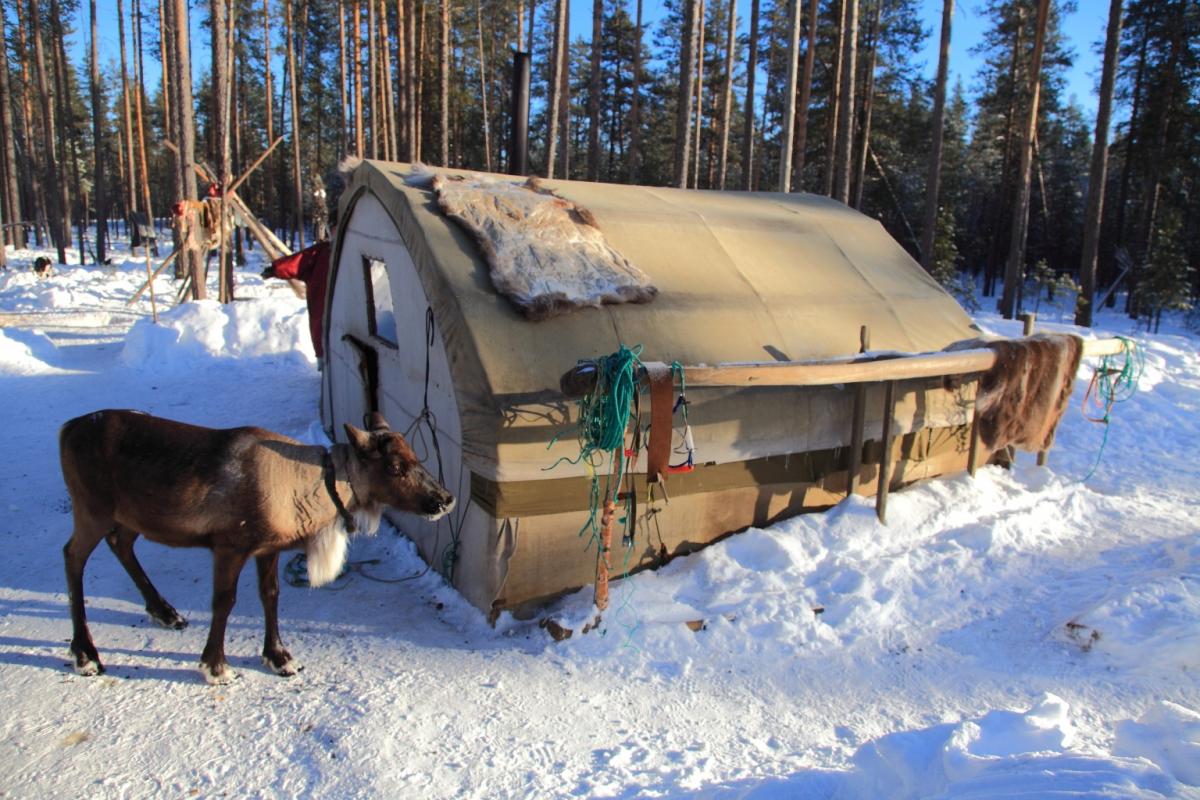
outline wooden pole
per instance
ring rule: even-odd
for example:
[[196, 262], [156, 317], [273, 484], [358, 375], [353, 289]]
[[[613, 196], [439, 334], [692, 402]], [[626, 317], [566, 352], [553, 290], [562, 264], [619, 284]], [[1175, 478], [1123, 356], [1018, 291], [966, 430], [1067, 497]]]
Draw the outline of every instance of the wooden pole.
[[882, 448], [879, 467], [879, 477], [876, 498], [876, 510], [879, 521], [886, 526], [886, 510], [890, 480], [890, 457], [895, 400], [895, 381], [887, 381], [885, 385], [884, 412], [881, 439]]
[[[169, 265], [174, 262], [180, 251], [175, 249], [150, 275], [149, 270], [149, 258], [147, 258], [147, 263], [148, 279], [128, 301], [124, 304], [128, 306], [135, 302], [148, 287], [152, 290], [152, 280], [156, 277]], [[153, 291], [151, 295], [153, 303]]]
[[610, 570], [609, 555], [611, 547], [613, 520], [615, 509], [615, 504], [612, 499], [606, 498], [601, 520], [600, 545], [597, 561], [597, 568], [595, 592], [595, 606], [602, 611], [608, 607], [609, 597], [609, 574]]
[[[864, 434], [865, 410], [867, 387], [865, 383], [855, 384], [854, 397], [854, 402], [848, 472], [847, 498], [854, 494], [858, 486]], [[865, 353], [869, 348], [870, 335], [868, 326], [864, 325], [860, 329], [860, 353]]]
[[269, 146], [256, 160], [252, 165], [243, 172], [241, 176], [237, 178], [227, 191], [230, 193], [234, 192], [239, 188], [273, 151], [278, 144], [283, 141], [283, 137], [279, 136]]
[[968, 472], [971, 477], [975, 476], [977, 467], [980, 438], [979, 422], [980, 408], [979, 381], [976, 382], [976, 393], [973, 404], [973, 411], [970, 432], [970, 439], [968, 459]]
[[[1025, 312], [1021, 314], [1021, 318], [1023, 325], [1023, 336], [1031, 336], [1034, 332], [1036, 321], [1036, 312]], [[1045, 466], [1047, 462], [1048, 450], [1039, 450], [1036, 457], [1036, 462], [1038, 466]]]
[[145, 249], [145, 264], [147, 277], [146, 287], [149, 288], [151, 301], [153, 322], [157, 324], [158, 320], [157, 316], [156, 301], [152, 284], [154, 276], [151, 272], [150, 264], [151, 260], [151, 253], [148, 245]]

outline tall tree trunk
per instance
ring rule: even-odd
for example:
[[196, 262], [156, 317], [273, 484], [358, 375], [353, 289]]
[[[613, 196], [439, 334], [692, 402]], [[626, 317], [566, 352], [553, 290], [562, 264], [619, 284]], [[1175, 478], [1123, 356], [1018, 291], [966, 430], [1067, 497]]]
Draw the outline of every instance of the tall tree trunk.
[[743, 139], [743, 167], [741, 188], [745, 191], [749, 191], [753, 188], [755, 124], [755, 89], [758, 65], [759, 0], [751, 0], [751, 17], [750, 36], [748, 44], [747, 85], [745, 100]]
[[939, 57], [935, 86], [930, 163], [927, 181], [921, 251], [922, 264], [928, 272], [932, 272], [934, 243], [936, 235], [944, 130], [946, 86], [947, 82], [954, 0], [943, 0], [943, 8]]
[[387, 132], [386, 141], [387, 159], [394, 161], [398, 159], [397, 120], [390, 44], [390, 27], [388, 17], [386, 0], [379, 0], [380, 47], [381, 51], [383, 80], [381, 84], [386, 128]]
[[94, 196], [96, 215], [95, 255], [98, 263], [102, 264], [106, 262], [107, 217], [106, 188], [103, 147], [103, 108], [101, 100], [100, 79], [98, 61], [96, 0], [89, 0], [90, 38], [90, 62], [89, 66], [93, 132]]
[[14, 121], [12, 115], [12, 100], [9, 73], [7, 25], [3, 3], [0, 3], [0, 136], [3, 140], [4, 172], [4, 207], [6, 227], [3, 241], [19, 249], [25, 248], [27, 244], [22, 215], [16, 155]]
[[811, 0], [808, 14], [806, 52], [800, 90], [800, 101], [793, 154], [793, 183], [797, 191], [803, 191], [803, 175], [806, 158], [808, 132], [809, 110], [811, 98], [812, 80], [815, 62], [817, 24], [819, 16], [819, 0]]
[[53, 93], [58, 124], [59, 155], [64, 163], [64, 179], [68, 174], [70, 178], [70, 190], [65, 182], [61, 186], [61, 192], [65, 237], [69, 244], [75, 198], [80, 202], [80, 213], [75, 216], [80, 265], [87, 263], [84, 242], [84, 225], [87, 214], [87, 199], [81, 191], [82, 183], [79, 170], [80, 161], [77, 148], [80, 140], [77, 129], [74, 106], [71, 100], [76, 96], [72, 88], [73, 72], [66, 57], [64, 44], [65, 32], [58, 0], [49, 0], [50, 28], [47, 32], [52, 47], [50, 52], [54, 85]]
[[[420, 101], [421, 53], [418, 47], [417, 26], [417, 16], [415, 0], [403, 0], [406, 6], [406, 34], [408, 38], [407, 78], [406, 83], [409, 131], [408, 135], [409, 149], [408, 157], [412, 160], [420, 160], [420, 128], [419, 123], [421, 111]], [[425, 4], [421, 3], [421, 7], [423, 16]]]
[[406, 0], [396, 0], [397, 24], [396, 65], [397, 115], [398, 119], [397, 142], [398, 147], [397, 158], [402, 161], [411, 161], [410, 136], [410, 117], [408, 81], [409, 72], [408, 63], [411, 54], [408, 49], [408, 29]]
[[852, 0], [840, 0], [837, 6], [837, 14], [835, 20], [837, 35], [834, 51], [834, 62], [830, 71], [830, 97], [828, 103], [829, 112], [827, 122], [824, 185], [824, 195], [834, 197], [835, 174], [837, 167], [837, 146], [840, 123], [840, 116], [844, 113], [841, 101], [841, 77], [846, 34], [844, 22], [848, 4]]
[[[66, 56], [64, 44], [65, 32], [58, 0], [50, 0], [50, 38], [53, 44], [51, 51], [56, 89], [55, 100], [58, 110], [60, 149], [61, 158], [66, 161], [71, 181], [71, 191], [80, 204], [80, 210], [76, 218], [77, 239], [80, 265], [87, 263], [84, 239], [84, 228], [87, 217], [87, 199], [82, 191], [77, 146], [79, 139], [72, 100], [75, 95], [71, 88], [72, 72]], [[73, 208], [71, 197], [64, 182], [61, 187], [64, 223], [68, 240]]]
[[[273, 75], [271, 65], [271, 50], [269, 0], [263, 0], [264, 84], [266, 142], [269, 147], [275, 140], [273, 105]], [[269, 214], [273, 206], [274, 181], [269, 177], [263, 183], [262, 213]], [[275, 175], [277, 168], [277, 160], [273, 152], [268, 158], [263, 168], [268, 176]]]
[[546, 177], [554, 178], [555, 161], [557, 150], [559, 115], [559, 105], [562, 99], [560, 91], [561, 83], [560, 77], [564, 60], [563, 55], [565, 35], [565, 25], [564, 14], [567, 0], [555, 0], [555, 16], [553, 34], [552, 61], [547, 90], [549, 95], [548, 121], [548, 132], [546, 150]]
[[425, 105], [426, 101], [425, 72], [424, 64], [426, 55], [430, 50], [428, 39], [428, 28], [426, 20], [427, 3], [419, 2], [420, 13], [414, 21], [415, 56], [414, 107], [414, 156], [420, 158], [427, 126]]
[[994, 205], [993, 223], [989, 236], [988, 257], [985, 269], [985, 296], [994, 296], [1002, 252], [999, 241], [1007, 230], [1004, 210], [1010, 208], [1010, 199], [1015, 189], [1016, 182], [1013, 158], [1019, 148], [1015, 145], [1018, 105], [1019, 72], [1023, 48], [1024, 8], [1017, 5], [1018, 23], [1010, 57], [1010, 95], [1005, 117], [1004, 149], [1000, 179], [1000, 191], [998, 201]]
[[1020, 290], [1024, 272], [1023, 267], [1031, 189], [1031, 172], [1033, 143], [1036, 133], [1040, 92], [1042, 59], [1049, 12], [1049, 0], [1039, 0], [1034, 47], [1029, 75], [1031, 91], [1030, 105], [1026, 124], [1022, 132], [1016, 203], [1013, 208], [1013, 217], [1008, 256], [1005, 272], [1005, 282], [1000, 311], [1006, 319], [1014, 319], [1020, 302]]
[[450, 0], [440, 0], [439, 33], [439, 65], [440, 69], [439, 106], [439, 164], [445, 167], [450, 165], [449, 95], [450, 85]]
[[[152, 207], [146, 143], [145, 118], [144, 61], [143, 53], [142, 20], [140, 0], [133, 0], [132, 32], [134, 37], [134, 73], [133, 90], [135, 97], [134, 109], [136, 120], [138, 157], [141, 177], [142, 202], [149, 225], [154, 226], [154, 216]], [[153, 255], [158, 256], [157, 236], [151, 245]]]
[[37, 141], [44, 141], [44, 137], [39, 137], [35, 129], [33, 105], [34, 82], [31, 77], [28, 37], [29, 26], [22, 1], [16, 0], [15, 5], [17, 16], [18, 52], [22, 54], [20, 61], [22, 95], [20, 108], [25, 142], [31, 163], [30, 169], [24, 172], [27, 192], [26, 198], [31, 206], [35, 222], [34, 228], [35, 244], [40, 248], [48, 228], [48, 218], [44, 193], [40, 188], [39, 176], [44, 174], [44, 161], [37, 145]]
[[1122, 20], [1122, 0], [1111, 0], [1101, 78], [1099, 103], [1090, 168], [1080, 268], [1081, 290], [1076, 309], [1075, 324], [1086, 327], [1092, 326], [1096, 283], [1096, 270], [1107, 173], [1109, 129]]
[[[285, 18], [286, 52], [290, 97], [291, 132], [292, 144], [293, 210], [293, 222], [297, 241], [300, 248], [304, 248], [305, 238], [303, 226], [303, 191], [302, 182], [299, 114], [295, 56], [292, 0], [285, 0]], [[372, 119], [372, 134], [376, 133]]]
[[854, 198], [853, 208], [862, 210], [867, 155], [870, 139], [874, 96], [875, 76], [878, 53], [878, 43], [883, 0], [875, 0], [874, 12], [869, 35], [870, 48], [866, 67], [860, 124], [860, 146], [858, 150], [853, 183]]
[[565, 2], [563, 12], [562, 48], [561, 52], [562, 66], [559, 75], [560, 102], [559, 107], [559, 126], [561, 145], [559, 149], [559, 171], [564, 179], [570, 179], [570, 164], [572, 145], [570, 126], [570, 104], [571, 100], [570, 87], [570, 2]]
[[845, 33], [841, 60], [840, 101], [842, 112], [838, 122], [834, 198], [848, 204], [850, 197], [851, 154], [854, 132], [856, 57], [858, 30], [858, 0], [845, 0], [845, 15], [844, 19]]
[[120, 40], [120, 58], [121, 68], [123, 136], [122, 146], [128, 175], [127, 192], [130, 213], [138, 211], [137, 188], [137, 175], [135, 167], [133, 136], [133, 126], [126, 53], [126, 43], [124, 19], [123, 0], [117, 0], [118, 31]]
[[[177, 145], [180, 153], [180, 170], [183, 187], [183, 201], [193, 201], [197, 199], [197, 186], [195, 170], [195, 133], [192, 92], [189, 33], [187, 0], [167, 0], [173, 7], [172, 19], [173, 23], [173, 82], [176, 88], [176, 129], [178, 133]], [[206, 299], [206, 292], [203, 257], [190, 242], [185, 242], [183, 258], [188, 267], [192, 282], [192, 297], [196, 300]], [[194, 225], [199, 223], [192, 214]]]
[[[210, 115], [213, 138], [213, 151], [218, 185], [223, 189], [230, 184], [230, 173], [229, 124], [227, 102], [230, 80], [228, 71], [227, 0], [210, 0], [211, 44], [211, 80]], [[223, 303], [230, 301], [226, 273], [229, 262], [224, 233], [224, 227], [222, 223], [217, 229], [221, 231], [218, 254], [219, 300]]]
[[701, 137], [704, 119], [703, 108], [705, 52], [706, 6], [705, 0], [696, 0], [698, 8], [697, 18], [698, 22], [696, 58], [695, 117], [694, 160], [692, 184], [693, 188], [700, 188], [700, 167]]
[[353, 0], [351, 16], [353, 21], [351, 40], [353, 56], [354, 78], [355, 151], [356, 155], [360, 157], [365, 157], [365, 128], [363, 108], [363, 101], [365, 96], [361, 55], [362, 51], [361, 35], [362, 31], [362, 11], [360, 0]]
[[477, 41], [480, 76], [480, 92], [482, 112], [484, 143], [485, 165], [488, 172], [493, 171], [490, 129], [487, 96], [488, 92], [487, 81], [487, 67], [483, 42], [481, 0], [476, 0]]
[[793, 145], [794, 141], [797, 91], [801, 6], [801, 0], [789, 0], [788, 6], [789, 16], [788, 30], [787, 81], [785, 89], [785, 110], [781, 127], [782, 131], [779, 174], [779, 191], [786, 193], [791, 191]]
[[728, 154], [730, 133], [729, 129], [731, 116], [733, 97], [733, 70], [736, 39], [737, 7], [736, 0], [729, 0], [725, 48], [725, 80], [721, 103], [721, 136], [719, 158], [717, 188], [723, 191], [726, 187]]
[[337, 7], [339, 30], [339, 89], [340, 111], [339, 139], [341, 156], [345, 157], [348, 153], [349, 142], [348, 129], [349, 125], [347, 79], [346, 26], [345, 21], [346, 11], [344, 3], [339, 1]]
[[[1116, 235], [1117, 246], [1122, 246], [1127, 242], [1126, 219], [1128, 209], [1136, 141], [1136, 132], [1140, 127], [1142, 111], [1142, 100], [1148, 43], [1144, 24], [1141, 28], [1140, 41], [1132, 95], [1132, 106], [1127, 129], [1128, 133], [1125, 144], [1125, 157], [1123, 161], [1119, 195], [1117, 204]], [[1109, 304], [1111, 308], [1116, 296], [1110, 295]]]
[[[184, 180], [183, 155], [179, 145], [181, 141], [178, 122], [178, 89], [175, 79], [175, 62], [174, 26], [175, 0], [158, 0], [160, 45], [163, 91], [163, 126], [169, 140], [177, 145], [172, 156], [175, 169], [171, 170], [172, 188], [172, 198], [177, 202], [187, 197]], [[182, 254], [175, 261], [174, 268], [176, 280], [182, 280], [191, 274], [190, 256], [182, 251], [183, 241], [179, 224], [171, 224], [173, 248]]]
[[593, 0], [592, 27], [592, 37], [590, 55], [588, 110], [589, 127], [586, 171], [588, 181], [599, 181], [600, 143], [600, 115], [602, 29], [603, 15], [603, 0]]
[[695, 39], [698, 25], [697, 21], [699, 0], [686, 0], [685, 13], [683, 18], [681, 47], [677, 113], [675, 136], [675, 156], [674, 183], [680, 188], [687, 188], [688, 184], [691, 111], [693, 99], [695, 53]]
[[378, 39], [376, 5], [376, 0], [366, 0], [367, 4], [368, 26], [367, 47], [368, 57], [370, 129], [370, 152], [372, 158], [377, 159], [386, 154], [381, 153], [380, 145], [381, 139], [379, 62], [378, 53]]
[[55, 153], [54, 140], [56, 130], [53, 107], [46, 72], [45, 56], [40, 18], [41, 13], [35, 0], [29, 0], [30, 18], [32, 26], [31, 35], [34, 47], [35, 68], [44, 142], [45, 193], [50, 236], [57, 251], [58, 263], [66, 264], [66, 246], [64, 235], [63, 205], [65, 200], [65, 183], [59, 180], [58, 163]]
[[627, 182], [637, 184], [640, 180], [640, 165], [641, 115], [640, 110], [643, 34], [643, 0], [636, 0], [636, 12], [633, 71], [632, 81], [630, 145], [627, 162]]

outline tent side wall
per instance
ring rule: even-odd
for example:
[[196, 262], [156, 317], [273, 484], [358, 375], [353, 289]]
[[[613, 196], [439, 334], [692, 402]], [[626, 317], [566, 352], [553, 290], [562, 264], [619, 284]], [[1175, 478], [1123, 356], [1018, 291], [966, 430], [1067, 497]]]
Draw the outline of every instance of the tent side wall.
[[[326, 318], [326, 351], [328, 356], [324, 379], [330, 416], [325, 422], [339, 442], [346, 440], [342, 422], [361, 426], [365, 413], [378, 409], [394, 429], [403, 432], [425, 464], [459, 500], [454, 511], [434, 524], [416, 515], [388, 511], [389, 518], [416, 543], [426, 561], [451, 574], [457, 587], [478, 607], [490, 607], [503, 549], [496, 553], [495, 520], [470, 503], [470, 476], [462, 460], [462, 427], [446, 343], [416, 265], [393, 220], [375, 196], [365, 191], [350, 205], [333, 266]], [[429, 417], [423, 414], [428, 397]]]

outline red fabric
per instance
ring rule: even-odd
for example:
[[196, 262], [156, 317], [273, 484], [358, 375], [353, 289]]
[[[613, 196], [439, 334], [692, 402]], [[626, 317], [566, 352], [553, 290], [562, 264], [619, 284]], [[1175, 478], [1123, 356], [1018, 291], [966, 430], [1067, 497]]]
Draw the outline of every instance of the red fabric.
[[275, 260], [271, 265], [277, 278], [286, 279], [298, 279], [306, 285], [306, 298], [310, 324], [310, 333], [315, 353], [319, 359], [323, 357], [322, 335], [323, 317], [329, 272], [329, 266], [331, 247], [329, 241], [322, 241], [291, 255]]

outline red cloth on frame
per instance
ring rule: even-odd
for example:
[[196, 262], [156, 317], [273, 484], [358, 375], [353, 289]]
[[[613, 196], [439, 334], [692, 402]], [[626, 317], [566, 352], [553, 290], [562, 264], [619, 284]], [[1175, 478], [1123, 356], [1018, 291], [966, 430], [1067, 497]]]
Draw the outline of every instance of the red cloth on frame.
[[331, 245], [327, 240], [271, 262], [275, 277], [283, 279], [298, 279], [306, 285], [306, 299], [309, 316], [310, 333], [315, 353], [318, 358], [323, 358], [322, 332], [324, 308], [328, 282]]

